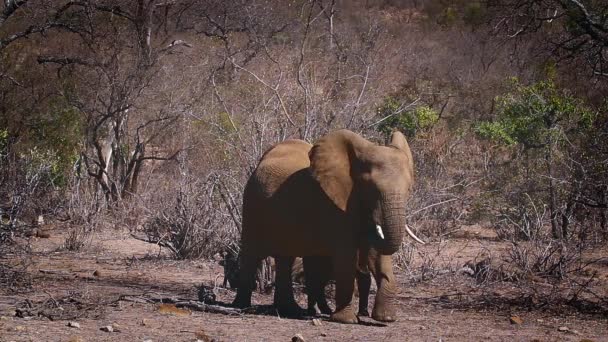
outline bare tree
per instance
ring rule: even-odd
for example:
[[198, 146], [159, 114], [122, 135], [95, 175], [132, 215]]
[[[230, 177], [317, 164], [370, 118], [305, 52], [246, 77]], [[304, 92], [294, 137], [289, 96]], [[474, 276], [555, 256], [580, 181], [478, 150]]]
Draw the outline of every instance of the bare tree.
[[494, 29], [505, 32], [509, 37], [513, 38], [531, 33], [542, 32], [551, 49], [559, 58], [572, 59], [586, 63], [596, 76], [608, 77], [608, 23], [605, 18], [608, 14], [608, 9], [601, 1], [585, 0], [552, 0], [548, 1], [530, 0], [489, 0], [488, 5], [493, 12]]

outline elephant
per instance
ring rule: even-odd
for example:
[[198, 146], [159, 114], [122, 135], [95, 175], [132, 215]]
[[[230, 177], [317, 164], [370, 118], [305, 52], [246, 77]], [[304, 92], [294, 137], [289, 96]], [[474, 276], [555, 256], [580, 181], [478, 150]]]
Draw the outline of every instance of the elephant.
[[295, 257], [329, 257], [333, 266], [333, 277], [336, 282], [336, 308], [329, 318], [333, 321], [344, 323], [359, 323], [352, 302], [359, 250], [374, 250], [377, 256], [373, 273], [377, 281], [378, 291], [371, 318], [381, 321], [394, 321], [394, 307], [390, 300], [396, 289], [390, 256], [399, 250], [405, 230], [413, 239], [420, 240], [405, 226], [405, 203], [414, 182], [414, 166], [411, 152], [405, 136], [397, 131], [393, 132], [388, 146], [377, 145], [348, 130], [338, 130], [328, 134], [312, 145], [302, 140], [291, 139], [277, 144], [266, 151], [245, 186], [243, 198], [239, 285], [233, 305], [237, 307], [250, 307], [257, 263], [267, 256], [275, 256], [276, 270], [274, 304], [281, 315], [296, 316], [302, 312], [293, 295], [291, 268]]

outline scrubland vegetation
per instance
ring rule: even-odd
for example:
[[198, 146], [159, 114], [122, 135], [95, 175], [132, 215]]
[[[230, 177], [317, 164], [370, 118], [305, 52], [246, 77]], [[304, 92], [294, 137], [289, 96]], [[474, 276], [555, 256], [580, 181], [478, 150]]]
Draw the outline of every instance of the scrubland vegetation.
[[[25, 286], [28, 248], [39, 215], [66, 235], [64, 248], [77, 251], [86, 248], [99, 230], [126, 230], [141, 239], [162, 245], [177, 259], [208, 258], [228, 252], [238, 253], [242, 189], [265, 149], [289, 137], [312, 141], [334, 129], [347, 128], [381, 143], [394, 128], [407, 135], [415, 160], [417, 183], [409, 201], [408, 222], [417, 235], [439, 245], [466, 225], [494, 231], [507, 250], [504, 254], [480, 252], [480, 259], [465, 267], [480, 283], [511, 282], [537, 307], [563, 302], [585, 312], [608, 313], [608, 296], [596, 287], [608, 281], [589, 267], [606, 261], [606, 255], [593, 254], [607, 245], [608, 234], [608, 6], [600, 0], [499, 0], [477, 1], [441, 0], [300, 0], [286, 1], [156, 0], [116, 1], [6, 0], [0, 11], [0, 253], [12, 255], [0, 268], [0, 281], [14, 288]], [[406, 241], [396, 260], [401, 269], [421, 281], [439, 275], [432, 254], [422, 254]], [[539, 278], [551, 284], [551, 290], [542, 292], [535, 287]], [[411, 264], [417, 254], [421, 262]]]

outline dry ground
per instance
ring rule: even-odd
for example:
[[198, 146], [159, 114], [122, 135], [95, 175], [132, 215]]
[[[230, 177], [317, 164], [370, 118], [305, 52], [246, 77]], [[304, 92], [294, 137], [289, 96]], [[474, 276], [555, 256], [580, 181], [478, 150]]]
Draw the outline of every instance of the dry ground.
[[[499, 260], [507, 245], [494, 239], [491, 232], [465, 226], [448, 240], [428, 244], [413, 254], [414, 271], [397, 270], [402, 291], [399, 297], [399, 321], [389, 324], [379, 324], [365, 317], [360, 325], [343, 325], [329, 322], [325, 316], [320, 325], [313, 325], [311, 319], [285, 319], [272, 314], [225, 315], [216, 313], [160, 310], [158, 304], [136, 300], [155, 297], [182, 297], [196, 299], [198, 285], [214, 286], [218, 301], [228, 303], [234, 298], [234, 291], [220, 287], [223, 270], [216, 261], [196, 262], [169, 260], [155, 246], [130, 238], [127, 233], [109, 232], [93, 237], [95, 242], [83, 252], [75, 253], [60, 250], [64, 236], [56, 232], [48, 239], [32, 240], [34, 255], [28, 268], [32, 281], [32, 289], [0, 289], [0, 341], [287, 341], [299, 333], [308, 341], [608, 341], [608, 318], [605, 309], [584, 301], [582, 306], [538, 303], [535, 298], [548, 284], [539, 283], [537, 291], [527, 292], [512, 282], [478, 283], [471, 277], [456, 271], [467, 261], [486, 255]], [[608, 262], [592, 265], [600, 274], [593, 291], [605, 300], [608, 281]], [[256, 294], [254, 300], [258, 304], [271, 304], [271, 294]], [[523, 324], [511, 324], [510, 316], [517, 316], [523, 320]], [[107, 332], [100, 329], [111, 324], [119, 331]], [[78, 322], [79, 328], [69, 327], [68, 322]], [[19, 318], [15, 314], [17, 308], [22, 310]], [[299, 297], [303, 306], [305, 298], [301, 293]], [[607, 255], [605, 249], [597, 255]], [[6, 261], [14, 256], [4, 256]]]

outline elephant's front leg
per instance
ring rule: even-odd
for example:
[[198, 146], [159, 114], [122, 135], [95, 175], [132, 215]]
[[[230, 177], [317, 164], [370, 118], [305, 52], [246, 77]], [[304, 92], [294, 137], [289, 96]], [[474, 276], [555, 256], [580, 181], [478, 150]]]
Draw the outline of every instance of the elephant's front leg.
[[358, 323], [358, 319], [356, 315], [356, 311], [353, 302], [354, 285], [356, 270], [356, 251], [354, 248], [351, 250], [341, 250], [334, 256], [333, 261], [334, 272], [336, 283], [336, 294], [335, 296], [336, 308], [335, 312], [331, 315], [330, 319], [337, 322], [354, 324]]
[[368, 302], [369, 294], [371, 286], [371, 276], [369, 272], [365, 272], [360, 270], [357, 270], [356, 278], [357, 282], [357, 286], [359, 295], [359, 307], [358, 316], [369, 316], [368, 306]]
[[372, 318], [379, 321], [388, 322], [392, 322], [396, 320], [396, 303], [397, 287], [395, 277], [392, 268], [392, 255], [382, 255], [373, 249], [370, 250], [369, 263], [369, 268], [375, 279], [378, 288], [372, 313]]
[[296, 302], [293, 293], [293, 287], [291, 273], [292, 275], [292, 268], [295, 257], [275, 257], [276, 267], [275, 287], [274, 298], [274, 304], [279, 313], [280, 314], [287, 317], [297, 317], [302, 315], [302, 310]]

